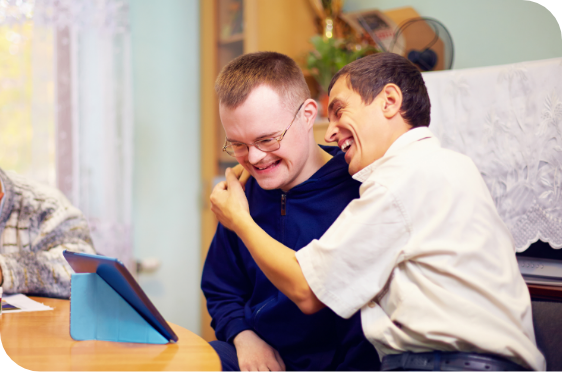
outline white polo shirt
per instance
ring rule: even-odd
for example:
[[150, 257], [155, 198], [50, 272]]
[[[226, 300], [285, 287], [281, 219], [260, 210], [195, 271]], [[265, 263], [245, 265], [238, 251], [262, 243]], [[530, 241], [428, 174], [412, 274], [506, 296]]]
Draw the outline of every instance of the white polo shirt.
[[351, 202], [325, 234], [296, 253], [299, 263], [312, 290], [323, 303], [345, 319], [360, 309], [364, 334], [377, 348], [380, 356], [405, 352], [456, 351], [491, 353], [503, 356], [524, 366], [545, 371], [545, 359], [536, 347], [529, 292], [517, 266], [512, 236], [499, 216], [487, 187], [474, 163], [468, 157], [440, 147], [440, 143], [426, 127], [411, 129], [395, 141], [384, 156], [356, 174], [354, 178], [363, 183], [360, 189], [360, 198]]

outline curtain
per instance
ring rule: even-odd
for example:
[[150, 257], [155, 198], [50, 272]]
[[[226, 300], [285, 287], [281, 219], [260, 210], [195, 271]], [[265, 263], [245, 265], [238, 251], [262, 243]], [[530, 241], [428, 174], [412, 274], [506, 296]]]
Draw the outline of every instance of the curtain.
[[500, 215], [512, 233], [517, 251], [522, 252], [539, 239], [550, 244], [554, 248], [562, 248], [562, 59], [557, 58], [508, 65], [428, 73], [423, 74], [431, 100], [432, 108], [430, 128], [441, 141], [443, 146], [468, 155], [477, 165], [488, 187]]
[[[5, 37], [0, 42], [0, 88], [8, 87], [12, 98], [7, 102], [2, 102], [4, 91], [0, 94], [0, 152], [0, 167], [14, 170], [59, 188], [88, 218], [96, 251], [120, 259], [133, 271], [131, 216], [133, 149], [129, 12], [127, 0], [0, 0], [0, 38]], [[7, 62], [15, 68], [5, 70]]]

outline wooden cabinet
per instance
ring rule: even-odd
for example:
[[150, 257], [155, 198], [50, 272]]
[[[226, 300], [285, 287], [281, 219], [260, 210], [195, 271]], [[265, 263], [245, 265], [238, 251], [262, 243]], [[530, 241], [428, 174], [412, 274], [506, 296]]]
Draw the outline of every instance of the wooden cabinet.
[[[207, 251], [216, 229], [217, 222], [210, 209], [209, 196], [217, 176], [222, 176], [226, 167], [232, 165], [234, 159], [225, 154], [221, 150], [225, 138], [218, 112], [218, 104], [214, 90], [214, 82], [223, 66], [236, 57], [242, 54], [259, 51], [275, 51], [288, 55], [302, 65], [306, 54], [310, 49], [309, 39], [316, 33], [314, 14], [309, 2], [305, 0], [206, 0], [200, 2], [201, 14], [201, 158], [202, 195], [201, 212], [202, 231], [201, 236], [201, 256], [204, 263]], [[214, 340], [214, 332], [210, 326], [210, 319], [203, 299], [201, 322], [201, 334], [206, 341]]]

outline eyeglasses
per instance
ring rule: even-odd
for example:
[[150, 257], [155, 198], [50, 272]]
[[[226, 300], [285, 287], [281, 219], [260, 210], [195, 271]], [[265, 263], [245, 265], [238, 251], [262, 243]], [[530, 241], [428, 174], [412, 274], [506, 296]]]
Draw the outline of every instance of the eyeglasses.
[[236, 157], [243, 157], [247, 155], [249, 151], [249, 146], [254, 146], [258, 149], [263, 152], [271, 152], [275, 151], [279, 149], [281, 145], [280, 143], [291, 126], [294, 122], [298, 114], [304, 103], [303, 101], [297, 110], [293, 119], [289, 125], [280, 136], [262, 139], [255, 142], [251, 144], [247, 144], [239, 142], [231, 142], [226, 139], [222, 150], [231, 156]]

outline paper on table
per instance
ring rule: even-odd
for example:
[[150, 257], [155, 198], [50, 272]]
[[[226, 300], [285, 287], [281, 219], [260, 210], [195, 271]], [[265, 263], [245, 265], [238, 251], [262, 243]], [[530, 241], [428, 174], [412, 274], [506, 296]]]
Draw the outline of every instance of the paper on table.
[[2, 301], [14, 306], [19, 309], [15, 310], [3, 309], [3, 312], [8, 313], [24, 312], [39, 311], [53, 310], [53, 308], [42, 304], [29, 298], [23, 294], [15, 294], [11, 295], [3, 295]]

